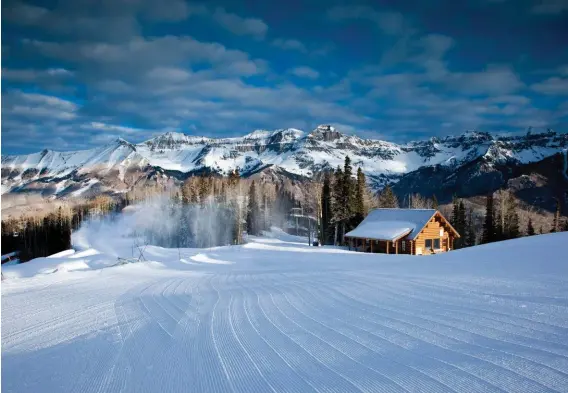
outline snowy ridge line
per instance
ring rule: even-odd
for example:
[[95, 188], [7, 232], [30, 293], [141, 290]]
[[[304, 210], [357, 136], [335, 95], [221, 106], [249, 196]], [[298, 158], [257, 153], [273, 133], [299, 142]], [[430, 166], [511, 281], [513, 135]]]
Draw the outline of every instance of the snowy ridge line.
[[[490, 165], [503, 164], [523, 164], [540, 161], [568, 148], [568, 134], [555, 132], [507, 137], [501, 137], [481, 132], [467, 132], [462, 135], [399, 144], [342, 134], [335, 130], [325, 131], [318, 129], [308, 133], [292, 129], [258, 133], [254, 138], [202, 139], [179, 134], [168, 133], [138, 144], [131, 144], [122, 139], [89, 150], [72, 152], [59, 152], [48, 150], [26, 155], [2, 155], [2, 192], [23, 191], [33, 186], [48, 188], [50, 193], [57, 195], [82, 196], [107, 190], [125, 192], [136, 178], [140, 179], [150, 174], [158, 177], [174, 175], [168, 171], [179, 174], [198, 173], [202, 170], [227, 175], [237, 167], [242, 175], [251, 175], [264, 170], [309, 177], [323, 169], [333, 169], [343, 164], [345, 156], [349, 155], [354, 166], [360, 166], [368, 175], [388, 177], [394, 179], [423, 167], [438, 165], [454, 168], [482, 158]], [[125, 173], [134, 178], [125, 181]]]

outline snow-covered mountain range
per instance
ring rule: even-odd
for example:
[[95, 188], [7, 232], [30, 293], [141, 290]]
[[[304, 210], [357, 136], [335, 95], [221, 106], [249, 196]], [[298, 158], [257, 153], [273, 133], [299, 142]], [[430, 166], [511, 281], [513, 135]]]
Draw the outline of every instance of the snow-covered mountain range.
[[490, 166], [519, 165], [540, 161], [568, 148], [568, 134], [551, 131], [520, 136], [498, 137], [485, 132], [470, 131], [461, 135], [400, 144], [343, 134], [331, 126], [323, 125], [308, 133], [297, 129], [281, 129], [274, 131], [257, 130], [242, 137], [217, 139], [169, 132], [138, 144], [132, 144], [120, 138], [103, 146], [84, 151], [62, 152], [47, 150], [27, 155], [2, 155], [2, 192], [40, 192], [44, 195], [67, 196], [82, 196], [104, 192], [123, 192], [142, 183], [179, 180], [196, 173], [209, 172], [225, 175], [236, 168], [246, 177], [266, 171], [274, 172], [284, 176], [299, 176], [310, 177], [321, 171], [342, 165], [346, 155], [350, 155], [354, 167], [361, 167], [367, 175], [372, 186], [378, 188], [389, 182], [397, 182], [403, 176], [427, 168], [444, 168], [453, 170], [479, 160]]

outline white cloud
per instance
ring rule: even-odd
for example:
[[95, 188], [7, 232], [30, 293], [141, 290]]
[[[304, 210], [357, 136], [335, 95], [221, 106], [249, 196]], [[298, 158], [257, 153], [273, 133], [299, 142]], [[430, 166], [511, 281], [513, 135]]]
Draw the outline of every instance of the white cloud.
[[480, 95], [500, 95], [512, 93], [520, 89], [525, 86], [518, 76], [510, 67], [498, 65], [490, 65], [487, 69], [483, 71], [463, 73], [459, 72], [452, 73], [448, 78], [448, 83], [453, 89], [467, 94]]
[[59, 109], [67, 111], [76, 111], [78, 108], [77, 104], [67, 100], [62, 99], [58, 97], [41, 94], [33, 93], [27, 93], [19, 92], [15, 94], [20, 96], [23, 100], [30, 103]]
[[73, 76], [73, 72], [62, 68], [50, 68], [45, 70], [27, 69], [2, 69], [2, 79], [8, 80], [16, 82], [40, 82], [41, 80], [52, 79], [59, 79]]
[[311, 79], [317, 79], [319, 76], [319, 72], [309, 67], [305, 66], [300, 66], [294, 68], [290, 70], [291, 73], [299, 77]]
[[217, 8], [212, 16], [214, 20], [227, 30], [237, 35], [250, 35], [259, 38], [264, 38], [268, 29], [268, 27], [262, 20], [254, 18], [246, 18], [227, 12], [222, 8]]
[[552, 77], [545, 80], [531, 85], [531, 88], [535, 91], [542, 94], [549, 95], [568, 95], [568, 78]]
[[402, 14], [395, 12], [380, 12], [368, 6], [336, 6], [328, 10], [327, 15], [329, 19], [336, 21], [348, 20], [352, 19], [367, 20], [372, 22], [378, 26], [385, 34], [394, 35], [401, 35], [413, 30], [407, 22]]
[[151, 70], [147, 73], [147, 77], [159, 82], [172, 83], [178, 83], [186, 81], [190, 78], [191, 74], [188, 70], [178, 68], [174, 67], [156, 67]]
[[301, 42], [297, 40], [293, 39], [275, 39], [271, 44], [282, 49], [289, 50], [295, 50], [304, 53], [308, 52], [307, 51], [307, 49], [305, 45]]
[[137, 37], [123, 43], [87, 42], [51, 42], [36, 40], [24, 40], [24, 43], [43, 54], [52, 58], [80, 63], [91, 70], [95, 67], [103, 67], [107, 72], [111, 69], [123, 77], [128, 77], [139, 70], [150, 69], [161, 66], [168, 67], [178, 64], [189, 64], [208, 63], [214, 65], [217, 71], [233, 73], [240, 71], [245, 75], [250, 75], [266, 71], [266, 63], [261, 60], [250, 59], [249, 55], [243, 51], [230, 49], [218, 43], [210, 43], [198, 41], [188, 36], [160, 36], [162, 37], [147, 38]]
[[43, 94], [33, 93], [27, 93], [17, 90], [11, 90], [3, 94], [2, 105], [3, 119], [11, 120], [18, 119], [23, 119], [29, 121], [30, 117], [36, 118], [36, 117], [59, 120], [62, 121], [75, 119], [77, 117], [78, 105], [70, 101], [57, 97]]
[[138, 134], [142, 132], [146, 132], [148, 131], [137, 128], [128, 127], [100, 122], [90, 122], [81, 126], [81, 128], [84, 128], [103, 131], [109, 131], [122, 134]]
[[564, 0], [539, 0], [531, 9], [532, 14], [559, 14], [563, 12], [568, 11], [568, 1]]

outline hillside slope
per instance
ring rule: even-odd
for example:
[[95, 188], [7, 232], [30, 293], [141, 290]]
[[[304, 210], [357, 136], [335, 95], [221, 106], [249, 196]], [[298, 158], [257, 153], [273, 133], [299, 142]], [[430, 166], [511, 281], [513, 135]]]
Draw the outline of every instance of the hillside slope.
[[538, 392], [566, 391], [568, 384], [568, 262], [559, 245], [568, 240], [568, 233], [550, 234], [481, 246], [429, 257], [421, 257], [356, 253], [334, 248], [312, 248], [294, 237], [283, 240], [277, 231], [268, 238], [251, 239], [247, 245], [204, 249], [165, 249], [149, 246], [144, 253], [149, 262], [99, 269], [116, 262], [116, 256], [130, 256], [132, 251], [126, 240], [117, 239], [114, 233], [83, 244], [105, 246], [104, 253], [93, 249], [59, 255], [3, 269], [2, 300], [2, 385], [6, 392], [47, 391], [200, 392], [361, 391], [496, 392], [509, 391]]

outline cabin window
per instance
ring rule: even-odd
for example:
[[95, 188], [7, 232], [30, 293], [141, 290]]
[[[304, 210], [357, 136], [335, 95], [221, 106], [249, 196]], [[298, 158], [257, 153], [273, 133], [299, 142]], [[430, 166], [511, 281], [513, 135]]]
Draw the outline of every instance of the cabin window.
[[401, 243], [401, 249], [404, 253], [406, 250], [406, 243], [407, 242], [403, 241]]
[[425, 247], [428, 249], [440, 249], [440, 239], [426, 239], [425, 242]]

